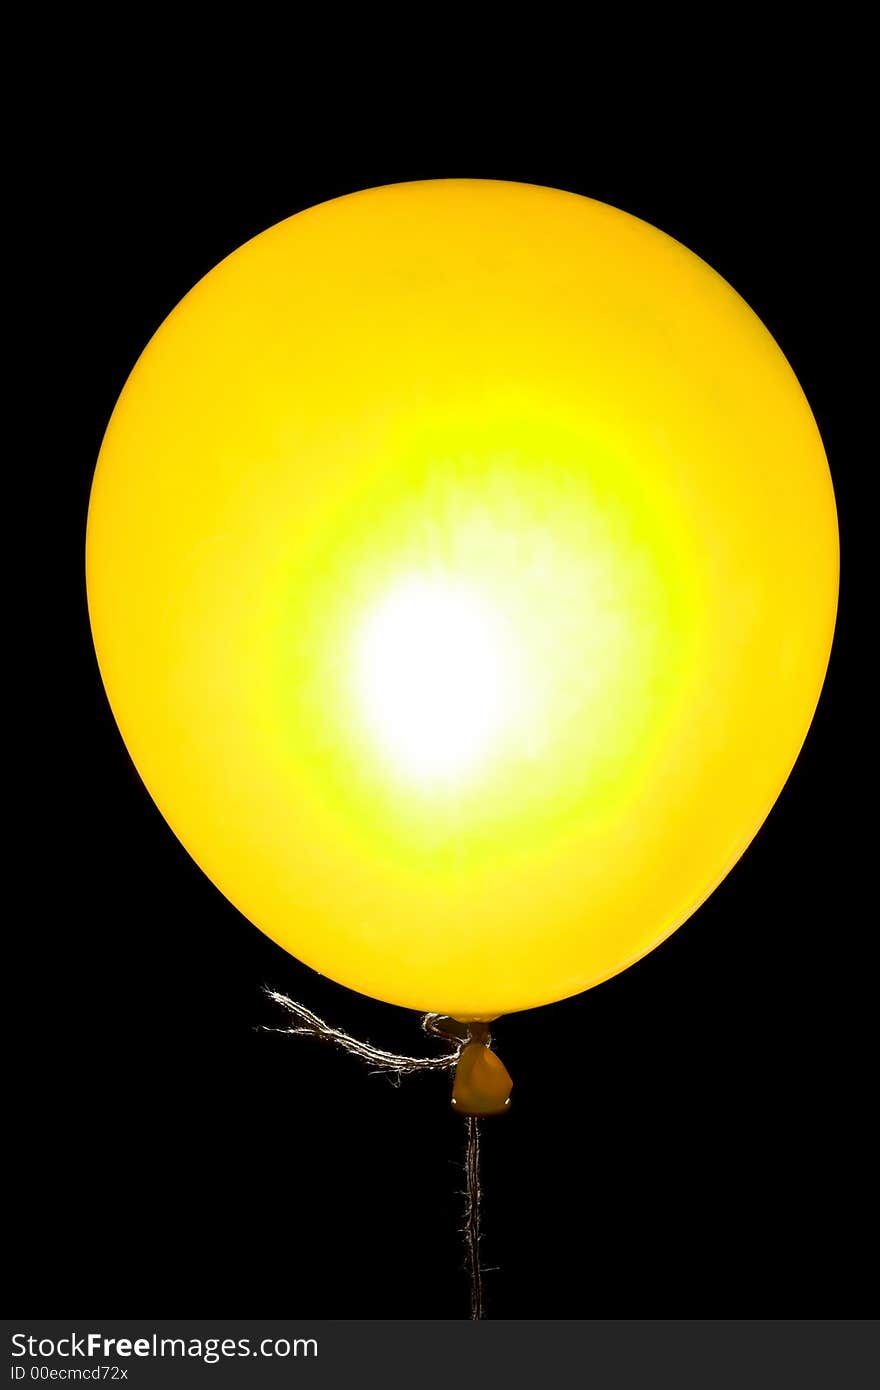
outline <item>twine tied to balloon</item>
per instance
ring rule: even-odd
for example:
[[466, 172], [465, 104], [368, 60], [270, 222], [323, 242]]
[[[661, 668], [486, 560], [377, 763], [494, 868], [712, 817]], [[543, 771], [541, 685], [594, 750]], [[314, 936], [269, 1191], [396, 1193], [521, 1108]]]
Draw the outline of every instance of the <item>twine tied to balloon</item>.
[[[283, 1028], [262, 1025], [262, 1031], [317, 1038], [346, 1052], [367, 1064], [371, 1071], [388, 1074], [399, 1083], [401, 1077], [424, 1071], [455, 1071], [461, 1054], [471, 1035], [468, 1025], [438, 1014], [425, 1014], [421, 1021], [423, 1031], [430, 1036], [444, 1040], [451, 1048], [446, 1053], [424, 1057], [415, 1057], [394, 1053], [352, 1036], [326, 1022], [303, 1005], [274, 989], [266, 988], [268, 997], [292, 1015], [295, 1021]], [[482, 1193], [480, 1178], [480, 1119], [474, 1115], [465, 1115], [466, 1131], [464, 1161], [465, 1183], [464, 1237], [466, 1264], [470, 1286], [470, 1318], [479, 1321], [485, 1316], [483, 1273], [480, 1254]], [[488, 1042], [488, 1033], [484, 1028], [479, 1036]]]

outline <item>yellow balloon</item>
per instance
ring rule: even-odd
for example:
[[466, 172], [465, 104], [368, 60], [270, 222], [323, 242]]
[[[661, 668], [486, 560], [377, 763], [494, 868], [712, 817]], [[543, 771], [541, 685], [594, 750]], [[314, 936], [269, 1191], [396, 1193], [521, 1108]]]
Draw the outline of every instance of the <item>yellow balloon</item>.
[[103, 679], [124, 739], [150, 794], [197, 864], [252, 922], [311, 967], [356, 990], [415, 1009], [483, 1019], [568, 997], [617, 973], [655, 947], [697, 908], [743, 853], [781, 790], [805, 737], [823, 682], [835, 619], [839, 554], [832, 486], [818, 430], [794, 375], [765, 327], [725, 281], [686, 248], [646, 223], [596, 201], [547, 188], [495, 181], [437, 180], [371, 189], [312, 208], [273, 227], [225, 259], [187, 295], [153, 337], [126, 384], [103, 441], [90, 504], [87, 552], [89, 611]]

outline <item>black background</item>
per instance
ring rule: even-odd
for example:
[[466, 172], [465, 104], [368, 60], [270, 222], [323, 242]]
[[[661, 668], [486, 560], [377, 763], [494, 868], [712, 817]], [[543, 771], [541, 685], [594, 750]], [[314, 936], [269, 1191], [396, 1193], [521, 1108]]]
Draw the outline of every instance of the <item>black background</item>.
[[754, 845], [698, 914], [650, 957], [587, 995], [499, 1022], [494, 1036], [516, 1083], [513, 1113], [485, 1126], [485, 1217], [491, 1317], [841, 1316], [864, 1313], [867, 1069], [865, 914], [855, 898], [858, 747], [854, 716], [857, 566], [847, 543], [865, 449], [852, 422], [853, 333], [862, 274], [855, 240], [868, 192], [844, 112], [835, 121], [809, 91], [788, 96], [766, 120], [715, 126], [699, 102], [672, 127], [648, 108], [632, 134], [583, 111], [536, 127], [494, 111], [462, 129], [402, 134], [410, 113], [367, 133], [353, 110], [338, 135], [292, 103], [243, 128], [230, 102], [208, 105], [184, 126], [132, 119], [143, 98], [120, 86], [87, 118], [73, 99], [34, 166], [47, 211], [29, 214], [49, 295], [34, 365], [45, 384], [26, 470], [37, 488], [24, 526], [46, 678], [32, 692], [48, 696], [29, 749], [32, 808], [23, 814], [25, 906], [11, 928], [16, 1025], [9, 1142], [11, 1247], [21, 1308], [178, 1316], [465, 1317], [461, 1243], [461, 1122], [448, 1112], [448, 1081], [431, 1075], [394, 1085], [315, 1043], [258, 1032], [278, 1019], [260, 989], [271, 983], [350, 1031], [404, 1052], [422, 1047], [417, 1017], [348, 992], [302, 967], [245, 921], [198, 871], [159, 816], [133, 770], [106, 706], [90, 644], [81, 567], [89, 484], [104, 427], [138, 353], [178, 299], [223, 256], [276, 220], [359, 187], [424, 177], [496, 177], [553, 185], [608, 201], [661, 227], [706, 259], [746, 298], [780, 343], [810, 399], [828, 450], [840, 508], [844, 571], [838, 635], [822, 703], [795, 772]]

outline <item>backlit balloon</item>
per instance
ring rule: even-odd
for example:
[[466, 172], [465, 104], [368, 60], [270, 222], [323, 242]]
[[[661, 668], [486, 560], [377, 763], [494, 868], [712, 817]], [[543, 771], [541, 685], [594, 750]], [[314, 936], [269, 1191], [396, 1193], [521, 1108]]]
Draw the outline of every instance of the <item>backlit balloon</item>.
[[793, 372], [759, 318], [715, 271], [663, 232], [604, 204], [553, 189], [493, 181], [441, 180], [371, 189], [315, 207], [267, 230], [223, 261], [182, 300], [143, 352], [116, 406], [102, 447], [90, 504], [87, 551], [88, 602], [102, 677], [126, 745], [154, 801], [196, 862], [247, 918], [305, 963], [355, 990], [414, 1009], [480, 1019], [561, 999], [602, 981], [647, 953], [694, 912], [742, 854], [781, 790], [805, 737], [823, 682], [835, 619], [839, 554], [832, 484], [817, 427]]

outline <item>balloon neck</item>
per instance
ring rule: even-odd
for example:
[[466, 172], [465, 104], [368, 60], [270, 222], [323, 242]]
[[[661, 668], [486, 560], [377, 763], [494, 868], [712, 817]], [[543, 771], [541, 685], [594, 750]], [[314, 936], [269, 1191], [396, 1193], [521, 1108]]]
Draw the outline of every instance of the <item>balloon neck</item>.
[[488, 1022], [475, 1020], [458, 1026], [466, 1031], [466, 1039], [459, 1056], [454, 1078], [451, 1102], [453, 1110], [465, 1116], [479, 1117], [503, 1114], [509, 1110], [513, 1082], [504, 1064], [491, 1049], [491, 1037]]

